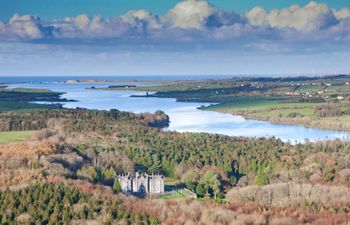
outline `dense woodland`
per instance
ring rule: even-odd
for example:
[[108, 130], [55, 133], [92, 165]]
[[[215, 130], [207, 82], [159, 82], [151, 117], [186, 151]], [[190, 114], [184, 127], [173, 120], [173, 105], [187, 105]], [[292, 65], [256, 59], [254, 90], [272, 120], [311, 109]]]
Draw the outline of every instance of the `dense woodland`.
[[[103, 111], [80, 109], [52, 109], [0, 113], [1, 129], [6, 131], [37, 130], [27, 143], [12, 143], [0, 146], [0, 187], [15, 187], [15, 191], [3, 190], [0, 194], [0, 214], [2, 223], [12, 225], [13, 221], [36, 224], [53, 224], [59, 220], [74, 222], [95, 221], [128, 224], [153, 224], [159, 222], [165, 224], [183, 224], [187, 221], [197, 224], [303, 224], [339, 224], [349, 219], [350, 153], [350, 143], [338, 141], [299, 144], [293, 145], [274, 138], [244, 138], [202, 133], [183, 133], [162, 131], [158, 128], [169, 122], [169, 118], [161, 111], [151, 114], [137, 114], [122, 112], [117, 110]], [[85, 182], [82, 186], [93, 185], [109, 188], [113, 197], [112, 189], [117, 193], [120, 189], [113, 179], [117, 173], [133, 173], [137, 170], [152, 173], [162, 173], [169, 177], [180, 181], [185, 186], [207, 200], [203, 203], [196, 200], [188, 200], [168, 201], [163, 199], [151, 200], [139, 200], [129, 196], [106, 201], [77, 190], [58, 185], [37, 185], [38, 182], [45, 183], [53, 177], [74, 182]], [[209, 201], [210, 197], [226, 203], [219, 204]]]
[[[135, 114], [127, 112], [123, 112], [114, 109], [109, 111], [87, 110], [88, 109], [72, 109], [50, 110], [32, 110], [19, 113], [17, 112], [6, 112], [0, 113], [0, 131], [12, 131], [35, 130], [39, 130], [47, 127], [47, 124], [50, 119], [66, 119], [74, 123], [77, 123], [84, 121], [83, 128], [87, 126], [92, 125], [87, 129], [103, 129], [103, 127], [108, 127], [109, 122], [111, 124], [118, 122], [126, 122], [133, 121], [145, 125], [155, 127], [167, 127], [169, 122], [169, 117], [161, 111], [158, 111], [153, 114], [148, 113], [140, 114]], [[76, 124], [70, 124], [75, 129], [79, 129]]]
[[13, 191], [7, 190], [0, 193], [0, 218], [1, 224], [7, 225], [12, 224], [79, 224], [79, 221], [99, 221], [105, 224], [114, 224], [118, 223], [133, 224], [157, 224], [157, 220], [149, 218], [146, 214], [135, 214], [127, 211], [120, 201], [116, 200], [109, 200], [109, 201], [97, 199], [89, 194], [83, 193], [76, 189], [68, 188], [62, 185], [46, 184], [44, 185], [34, 185], [18, 191]]
[[[262, 185], [279, 182], [315, 179], [326, 183], [338, 181], [346, 185], [350, 185], [350, 177], [342, 177], [339, 173], [349, 168], [349, 144], [340, 142], [322, 143], [315, 144], [311, 143], [292, 145], [273, 138], [265, 139], [244, 138], [202, 133], [188, 133], [166, 132], [150, 127], [150, 123], [145, 122], [145, 116], [116, 110], [104, 111], [78, 109], [76, 110], [56, 110], [2, 113], [0, 117], [2, 124], [1, 130], [42, 130], [35, 135], [37, 140], [50, 140], [58, 143], [61, 150], [60, 155], [48, 157], [44, 160], [54, 163], [59, 163], [64, 167], [60, 170], [52, 169], [52, 173], [71, 177], [87, 179], [91, 181], [112, 185], [112, 178], [118, 173], [132, 173], [136, 170], [151, 173], [162, 173], [169, 177], [181, 179], [187, 187], [201, 195], [208, 193], [213, 196], [225, 192], [226, 188], [237, 185], [244, 186], [250, 184], [257, 184]], [[318, 168], [307, 168], [307, 160], [311, 160], [314, 158]], [[162, 112], [158, 112], [152, 116], [146, 117], [167, 118]], [[329, 163], [328, 159], [335, 159], [336, 163]], [[314, 173], [319, 175], [315, 178]]]

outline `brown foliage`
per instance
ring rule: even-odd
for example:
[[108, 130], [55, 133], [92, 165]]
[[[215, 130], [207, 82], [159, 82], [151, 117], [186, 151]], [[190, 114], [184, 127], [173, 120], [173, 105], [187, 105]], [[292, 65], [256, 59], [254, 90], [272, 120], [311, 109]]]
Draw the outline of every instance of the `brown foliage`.
[[294, 207], [306, 204], [316, 204], [331, 207], [342, 207], [350, 202], [350, 188], [343, 186], [329, 186], [317, 184], [314, 185], [310, 184], [302, 184], [290, 182], [288, 183], [281, 183], [262, 186], [253, 185], [241, 188], [233, 188], [227, 195], [228, 200], [231, 202], [237, 201], [242, 202], [250, 201], [255, 202], [267, 207], [275, 206], [286, 207]]
[[9, 160], [7, 159], [30, 157], [41, 154], [47, 154], [54, 153], [57, 149], [57, 145], [50, 142], [44, 141], [45, 142], [35, 143], [35, 144], [23, 142], [18, 143], [0, 144], [0, 160]]

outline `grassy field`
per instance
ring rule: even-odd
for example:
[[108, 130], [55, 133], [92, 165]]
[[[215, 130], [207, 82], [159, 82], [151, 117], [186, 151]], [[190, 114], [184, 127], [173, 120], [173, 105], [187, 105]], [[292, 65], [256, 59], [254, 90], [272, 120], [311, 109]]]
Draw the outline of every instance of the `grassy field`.
[[305, 92], [314, 93], [321, 91], [325, 90], [324, 89], [324, 87], [322, 86], [314, 86], [308, 85], [310, 86], [302, 86], [297, 89], [298, 92], [307, 93]]
[[23, 111], [35, 109], [45, 109], [58, 108], [62, 108], [62, 104], [38, 104], [32, 102], [41, 102], [39, 101], [48, 102], [53, 102], [66, 101], [65, 99], [61, 99], [60, 97], [62, 93], [57, 92], [53, 92], [47, 89], [41, 89], [19, 88], [10, 89], [4, 88], [0, 88], [0, 112], [5, 111]]
[[340, 75], [338, 76], [312, 77], [280, 78], [236, 78], [221, 80], [189, 81], [178, 82], [160, 86], [144, 87], [137, 87], [141, 90], [153, 91], [157, 93], [149, 95], [155, 97], [175, 98], [181, 102], [200, 102], [215, 103], [207, 107], [203, 106], [198, 108], [204, 110], [209, 110], [240, 115], [248, 119], [253, 119], [266, 121], [274, 123], [294, 124], [298, 124], [310, 127], [337, 130], [350, 130], [350, 86], [348, 82], [350, 76]]
[[3, 111], [22, 111], [33, 110], [38, 109], [36, 110], [45, 109], [52, 109], [61, 108], [61, 105], [57, 104], [40, 104], [32, 103], [17, 101], [1, 101], [1, 98], [0, 101], [0, 112]]
[[164, 195], [160, 196], [160, 198], [165, 199], [171, 199], [182, 198], [185, 196], [183, 195]]
[[16, 142], [21, 141], [28, 140], [31, 135], [32, 135], [33, 131], [14, 131], [10, 132], [0, 132], [0, 143], [5, 143]]
[[[242, 99], [231, 103], [223, 103], [206, 107], [201, 107], [201, 109], [240, 115], [246, 118], [266, 121], [275, 123], [294, 124], [301, 124], [310, 127], [320, 128], [344, 131], [350, 131], [350, 115], [344, 115], [333, 117], [329, 117], [319, 118], [315, 116], [315, 111], [317, 107], [325, 103], [294, 102], [290, 102], [282, 100], [271, 99], [271, 100], [255, 98], [246, 99], [248, 98], [244, 97]], [[345, 109], [344, 106], [338, 105], [337, 107]]]
[[294, 112], [304, 116], [308, 116], [313, 115], [315, 107], [321, 104], [319, 103], [298, 102], [294, 99], [275, 98], [271, 98], [245, 97], [233, 97], [233, 102], [229, 103], [225, 103], [214, 105], [209, 106], [203, 109], [218, 111], [228, 113], [243, 112], [247, 112], [255, 114], [259, 114], [269, 116], [288, 115]]

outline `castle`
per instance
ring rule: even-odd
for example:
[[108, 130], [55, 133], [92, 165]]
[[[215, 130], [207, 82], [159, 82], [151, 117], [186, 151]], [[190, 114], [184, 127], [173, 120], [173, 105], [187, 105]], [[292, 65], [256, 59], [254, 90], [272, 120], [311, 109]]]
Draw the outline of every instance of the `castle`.
[[139, 193], [152, 194], [156, 194], [163, 193], [164, 191], [164, 179], [163, 175], [155, 175], [141, 174], [137, 172], [136, 172], [135, 176], [132, 176], [128, 174], [124, 175], [118, 175], [117, 178], [120, 184], [122, 192], [125, 193]]

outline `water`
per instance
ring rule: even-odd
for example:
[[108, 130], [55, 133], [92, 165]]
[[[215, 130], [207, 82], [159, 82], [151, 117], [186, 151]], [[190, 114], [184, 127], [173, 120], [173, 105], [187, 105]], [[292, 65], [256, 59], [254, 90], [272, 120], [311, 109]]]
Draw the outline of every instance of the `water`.
[[[342, 132], [310, 128], [306, 128], [302, 126], [274, 124], [266, 122], [253, 120], [247, 120], [240, 116], [236, 116], [222, 113], [198, 110], [197, 108], [205, 103], [186, 103], [178, 102], [174, 99], [166, 98], [133, 98], [129, 95], [140, 94], [146, 94], [141, 92], [118, 90], [114, 91], [92, 90], [84, 89], [93, 85], [91, 84], [58, 84], [33, 82], [26, 84], [13, 84], [9, 87], [45, 88], [61, 92], [67, 92], [62, 97], [64, 98], [77, 100], [77, 102], [69, 102], [63, 103], [65, 108], [71, 108], [82, 107], [92, 109], [104, 109], [108, 110], [113, 108], [125, 111], [138, 113], [143, 112], [153, 112], [160, 109], [169, 115], [171, 122], [167, 130], [172, 130], [182, 132], [205, 132], [222, 134], [234, 136], [257, 137], [274, 137], [279, 138], [283, 141], [298, 142], [302, 142], [306, 139], [311, 141], [324, 140], [333, 140], [335, 139], [350, 140], [350, 132]], [[105, 84], [94, 84], [95, 87], [103, 87], [108, 86]]]

